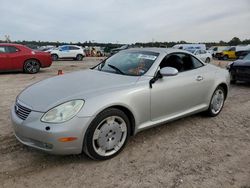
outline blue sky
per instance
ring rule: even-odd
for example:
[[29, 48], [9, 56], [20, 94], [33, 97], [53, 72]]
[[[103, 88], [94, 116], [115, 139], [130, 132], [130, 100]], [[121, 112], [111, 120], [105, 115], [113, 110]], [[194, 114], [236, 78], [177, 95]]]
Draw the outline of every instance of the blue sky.
[[250, 0], [148, 0], [52, 0], [2, 0], [0, 8], [0, 39], [4, 39], [4, 35], [9, 34], [12, 40], [38, 40], [49, 41], [82, 42], [86, 41], [130, 43], [156, 41], [178, 41], [183, 40], [191, 42], [203, 42], [224, 40], [228, 41], [236, 35], [241, 39], [250, 38]]

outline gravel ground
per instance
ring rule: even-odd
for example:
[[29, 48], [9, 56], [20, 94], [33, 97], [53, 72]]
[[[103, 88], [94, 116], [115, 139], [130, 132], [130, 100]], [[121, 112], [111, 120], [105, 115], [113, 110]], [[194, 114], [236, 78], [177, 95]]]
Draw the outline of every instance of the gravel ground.
[[[22, 145], [14, 137], [9, 114], [10, 108], [14, 101], [17, 94], [27, 86], [38, 81], [57, 75], [57, 70], [62, 69], [65, 73], [87, 68], [99, 62], [99, 60], [94, 58], [86, 58], [83, 62], [63, 61], [54, 62], [51, 68], [43, 69], [40, 73], [33, 75], [18, 73], [10, 73], [0, 74], [0, 183], [0, 187], [210, 187], [236, 187], [245, 188], [250, 187], [250, 84], [240, 83], [232, 86], [223, 110], [220, 115], [214, 118], [208, 118], [200, 114], [195, 115], [144, 131], [131, 138], [123, 152], [116, 157], [110, 160], [100, 162], [91, 160], [83, 155], [59, 156], [49, 155]], [[224, 67], [227, 62], [219, 61], [213, 61], [214, 64]]]

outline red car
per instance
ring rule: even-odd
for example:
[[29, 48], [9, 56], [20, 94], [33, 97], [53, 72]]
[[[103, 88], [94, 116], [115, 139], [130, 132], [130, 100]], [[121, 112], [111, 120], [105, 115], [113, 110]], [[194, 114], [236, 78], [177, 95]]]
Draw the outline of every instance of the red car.
[[50, 67], [52, 63], [52, 61], [51, 57], [49, 53], [33, 50], [23, 45], [18, 44], [4, 43], [0, 43], [0, 72], [13, 71], [23, 71], [27, 73], [33, 74], [39, 72], [40, 68]]

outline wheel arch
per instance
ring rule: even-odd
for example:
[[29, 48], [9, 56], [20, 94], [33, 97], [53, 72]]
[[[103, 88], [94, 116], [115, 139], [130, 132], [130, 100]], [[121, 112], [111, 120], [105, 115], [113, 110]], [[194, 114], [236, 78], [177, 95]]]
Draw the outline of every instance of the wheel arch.
[[225, 100], [227, 98], [228, 92], [228, 87], [226, 83], [221, 83], [217, 86], [219, 87], [220, 86], [224, 89], [225, 93]]
[[130, 126], [130, 136], [133, 136], [135, 133], [135, 119], [134, 115], [130, 109], [122, 105], [118, 104], [116, 104], [106, 107], [98, 112], [97, 115], [104, 111], [108, 109], [114, 108], [120, 110], [126, 114], [129, 120], [131, 128]]
[[59, 58], [59, 54], [55, 52], [51, 53], [50, 52], [50, 56], [55, 55]]
[[75, 56], [82, 55], [80, 56], [84, 57], [84, 55], [80, 53], [76, 53], [78, 54]]
[[127, 116], [130, 122], [131, 127], [130, 127], [131, 129], [130, 136], [134, 135], [135, 131], [135, 118], [132, 112], [127, 108], [123, 106], [119, 105], [115, 105], [108, 108], [115, 108], [120, 110], [124, 112]]

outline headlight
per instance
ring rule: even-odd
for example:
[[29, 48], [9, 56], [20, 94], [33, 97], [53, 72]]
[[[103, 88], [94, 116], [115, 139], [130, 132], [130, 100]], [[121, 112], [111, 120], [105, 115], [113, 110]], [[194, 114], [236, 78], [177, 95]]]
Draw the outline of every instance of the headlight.
[[82, 100], [74, 100], [67, 102], [55, 107], [51, 109], [47, 112], [45, 113], [41, 119], [42, 122], [53, 123], [61, 123], [69, 120], [75, 116], [81, 109], [84, 104], [84, 101]]

